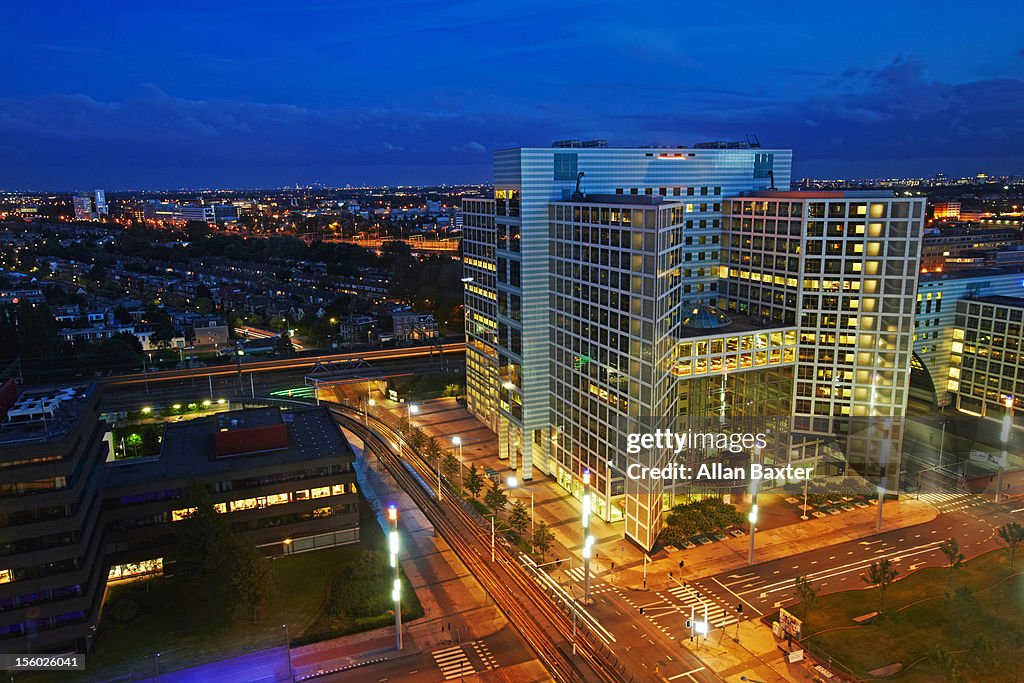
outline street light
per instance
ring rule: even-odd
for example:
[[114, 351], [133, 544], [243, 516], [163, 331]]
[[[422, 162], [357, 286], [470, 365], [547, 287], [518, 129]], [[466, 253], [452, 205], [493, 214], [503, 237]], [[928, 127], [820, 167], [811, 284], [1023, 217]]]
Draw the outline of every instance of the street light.
[[1005, 411], [1002, 419], [1001, 440], [1002, 447], [997, 477], [995, 501], [998, 504], [1002, 498], [1002, 485], [1004, 474], [1008, 459], [1008, 443], [1013, 420], [1014, 398], [1011, 396], [1006, 396], [1004, 400]]
[[459, 450], [459, 466], [460, 488], [463, 483], [463, 443], [461, 437], [457, 436], [452, 436], [452, 442], [453, 446], [457, 446]]
[[[757, 495], [759, 483], [759, 479], [751, 478], [751, 508], [748, 516], [750, 531], [750, 540], [748, 554], [748, 565], [754, 565], [755, 536], [758, 513]], [[754, 456], [758, 464], [760, 464], [761, 458], [761, 449], [759, 445], [755, 445], [754, 450]]]
[[413, 416], [419, 412], [418, 405], [410, 403], [408, 406], [408, 417], [411, 424]]
[[401, 651], [402, 647], [401, 604], [400, 598], [401, 588], [398, 559], [399, 546], [398, 525], [397, 521], [398, 513], [395, 504], [390, 504], [388, 510], [388, 516], [391, 527], [389, 538], [390, 564], [393, 569], [393, 582], [392, 599], [394, 603], [396, 638], [396, 649]]
[[535, 516], [534, 515], [534, 496], [532, 488], [519, 485], [517, 478], [514, 476], [507, 477], [507, 485], [510, 490], [518, 487], [529, 493], [531, 502], [530, 512], [531, 530], [531, 537], [534, 533]]
[[584, 604], [590, 604], [590, 563], [591, 549], [594, 542], [594, 538], [590, 533], [589, 520], [592, 505], [590, 487], [591, 474], [589, 469], [584, 469], [583, 476], [584, 491], [583, 498], [582, 523], [584, 538], [584, 544], [583, 549], [585, 582], [584, 589]]
[[291, 653], [290, 642], [290, 636], [289, 627], [287, 623], [281, 625], [284, 628], [286, 641], [287, 654], [289, 673], [289, 681], [294, 681], [294, 672]]

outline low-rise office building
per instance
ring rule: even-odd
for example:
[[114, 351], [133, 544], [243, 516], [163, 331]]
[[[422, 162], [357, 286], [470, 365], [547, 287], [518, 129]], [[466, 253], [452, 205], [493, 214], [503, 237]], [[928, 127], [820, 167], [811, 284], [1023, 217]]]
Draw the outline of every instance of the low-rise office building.
[[284, 555], [359, 541], [359, 515], [354, 452], [326, 407], [282, 411], [274, 406], [221, 413], [214, 416], [167, 425], [159, 457], [110, 463], [104, 481], [104, 505], [108, 529], [112, 579], [163, 570], [174, 558], [179, 523], [191, 514], [185, 491], [193, 481], [206, 486], [216, 510], [228, 516], [233, 532], [252, 541], [268, 555]]
[[100, 511], [100, 481], [107, 447], [104, 441], [105, 426], [99, 418], [98, 388], [94, 386], [31, 389], [18, 395], [12, 379], [0, 391], [0, 555], [0, 651], [18, 653], [84, 651], [97, 619], [107, 574], [103, 555], [104, 533]]

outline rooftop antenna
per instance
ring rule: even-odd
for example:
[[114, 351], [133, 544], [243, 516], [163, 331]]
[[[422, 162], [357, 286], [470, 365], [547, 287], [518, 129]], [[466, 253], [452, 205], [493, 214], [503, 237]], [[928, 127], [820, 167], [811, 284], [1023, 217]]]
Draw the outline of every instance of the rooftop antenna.
[[581, 181], [585, 174], [585, 173], [581, 171], [577, 173], [576, 185], [575, 190], [572, 196], [572, 201], [581, 201], [585, 198], [581, 190]]

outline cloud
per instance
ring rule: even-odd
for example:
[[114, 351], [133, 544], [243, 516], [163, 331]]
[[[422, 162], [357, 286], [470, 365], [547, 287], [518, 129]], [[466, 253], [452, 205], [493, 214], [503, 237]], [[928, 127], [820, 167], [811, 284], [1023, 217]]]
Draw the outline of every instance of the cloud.
[[457, 151], [468, 152], [478, 154], [486, 152], [487, 148], [481, 143], [475, 141], [471, 141], [461, 145], [452, 147], [452, 151]]
[[687, 130], [704, 137], [733, 139], [754, 131], [765, 146], [792, 147], [797, 164], [802, 160], [864, 161], [900, 160], [905, 168], [915, 160], [930, 164], [942, 159], [980, 165], [1000, 160], [1006, 168], [1017, 167], [1024, 156], [1024, 120], [1018, 109], [1024, 98], [1024, 79], [993, 79], [962, 83], [931, 82], [925, 78], [926, 63], [918, 57], [899, 57], [879, 68], [846, 70], [822, 92], [796, 101], [762, 101], [755, 104], [743, 99], [709, 110], [634, 113], [628, 117], [643, 131], [656, 135]]

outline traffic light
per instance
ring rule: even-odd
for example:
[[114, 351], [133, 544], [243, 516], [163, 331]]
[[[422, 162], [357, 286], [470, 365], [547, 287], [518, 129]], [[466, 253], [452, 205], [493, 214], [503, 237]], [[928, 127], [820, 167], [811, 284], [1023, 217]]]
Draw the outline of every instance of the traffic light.
[[686, 619], [685, 623], [685, 627], [688, 629], [692, 629], [692, 622], [690, 619]]
[[743, 612], [743, 605], [744, 604], [741, 603], [737, 604], [737, 612], [738, 614], [742, 614]]
[[642, 616], [644, 614], [645, 608], [643, 607], [639, 607], [639, 612]]
[[679, 563], [679, 569], [683, 569], [684, 567], [685, 562], [684, 560], [680, 560]]
[[673, 572], [670, 571], [668, 574], [670, 579], [673, 578]]

